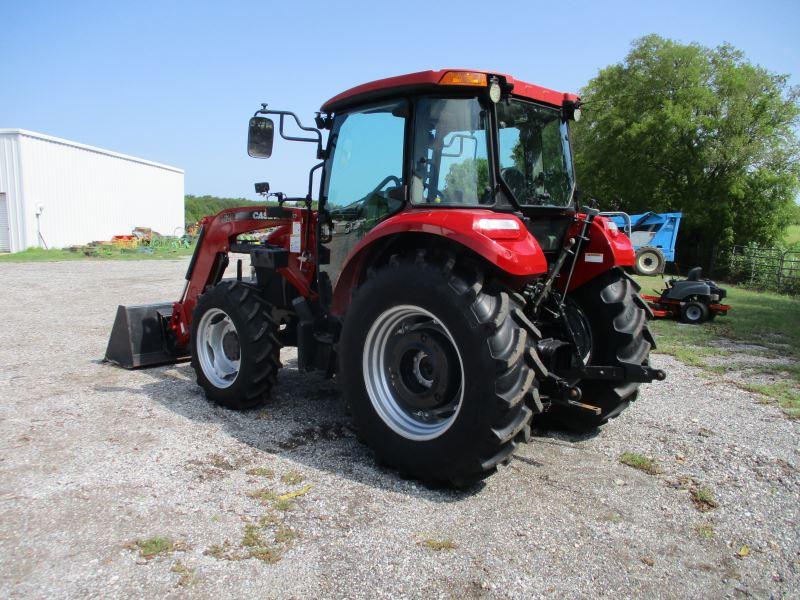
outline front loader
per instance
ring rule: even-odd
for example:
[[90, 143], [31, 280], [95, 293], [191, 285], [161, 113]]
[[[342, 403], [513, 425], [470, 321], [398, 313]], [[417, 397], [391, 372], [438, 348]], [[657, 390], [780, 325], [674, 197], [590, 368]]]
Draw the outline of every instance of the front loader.
[[[316, 369], [338, 379], [358, 433], [382, 461], [415, 478], [464, 486], [486, 477], [510, 459], [518, 443], [530, 440], [532, 419], [548, 419], [575, 429], [595, 428], [616, 416], [636, 398], [640, 384], [665, 378], [664, 372], [649, 367], [649, 353], [655, 344], [647, 324], [649, 309], [623, 268], [635, 263], [630, 240], [594, 208], [578, 209], [568, 124], [580, 116], [580, 99], [492, 72], [448, 70], [423, 72], [367, 83], [342, 93], [323, 104], [313, 127], [303, 126], [295, 114], [262, 106], [249, 121], [248, 153], [253, 157], [270, 157], [276, 125], [283, 139], [314, 143], [319, 161], [310, 171], [307, 195], [298, 199], [270, 192], [268, 184], [255, 184], [258, 192], [278, 200], [277, 205], [235, 208], [204, 218], [182, 296], [176, 303], [119, 308], [106, 358], [128, 369], [189, 359], [207, 398], [230, 409], [249, 409], [265, 402], [275, 384], [282, 346], [297, 346], [299, 369]], [[248, 254], [252, 272], [245, 274], [239, 259], [235, 278], [222, 278], [230, 258]], [[239, 235], [267, 230], [262, 242], [247, 241]], [[315, 173], [321, 183], [314, 195]]]

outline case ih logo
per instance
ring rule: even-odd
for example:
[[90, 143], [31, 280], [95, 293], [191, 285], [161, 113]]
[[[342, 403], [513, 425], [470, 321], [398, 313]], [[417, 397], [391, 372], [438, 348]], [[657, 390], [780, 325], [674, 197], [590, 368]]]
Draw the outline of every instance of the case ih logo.
[[266, 211], [254, 211], [252, 214], [252, 219], [257, 220], [269, 219], [270, 217], [268, 216]]

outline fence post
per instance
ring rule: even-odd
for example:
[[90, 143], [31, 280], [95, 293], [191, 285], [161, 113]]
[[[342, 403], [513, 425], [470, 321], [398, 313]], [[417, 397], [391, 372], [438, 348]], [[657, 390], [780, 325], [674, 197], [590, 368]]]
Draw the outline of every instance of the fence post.
[[784, 266], [785, 257], [787, 253], [786, 251], [781, 253], [780, 259], [778, 264], [777, 279], [777, 286], [780, 291], [782, 280], [782, 274]]

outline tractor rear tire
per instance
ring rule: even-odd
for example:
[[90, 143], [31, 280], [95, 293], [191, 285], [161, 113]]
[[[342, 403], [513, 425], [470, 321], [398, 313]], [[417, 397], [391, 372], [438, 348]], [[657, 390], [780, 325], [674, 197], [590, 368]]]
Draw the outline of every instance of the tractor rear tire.
[[521, 298], [484, 281], [482, 268], [457, 265], [454, 259], [445, 257], [435, 264], [420, 250], [415, 259], [393, 256], [387, 265], [374, 270], [357, 291], [345, 319], [339, 346], [340, 375], [359, 438], [372, 448], [379, 462], [397, 469], [402, 476], [416, 478], [428, 483], [466, 487], [492, 474], [500, 463], [508, 464], [518, 442], [530, 440], [530, 419], [541, 407], [528, 355], [539, 333], [522, 312]]
[[654, 276], [663, 273], [666, 262], [663, 252], [658, 247], [641, 247], [636, 251], [635, 262], [635, 271], [638, 275], [649, 276]]
[[[591, 330], [592, 346], [589, 364], [616, 366], [635, 365], [648, 365], [650, 352], [656, 344], [647, 324], [648, 314], [646, 304], [639, 295], [640, 286], [619, 268], [615, 268], [587, 283], [570, 295], [586, 315]], [[582, 392], [582, 403], [600, 408], [599, 415], [578, 407], [553, 404], [541, 422], [546, 426], [552, 424], [577, 432], [590, 431], [622, 413], [637, 397], [640, 384], [635, 382], [600, 380], [582, 380], [578, 385]]]
[[698, 325], [703, 323], [711, 319], [709, 307], [705, 303], [696, 300], [687, 302], [681, 306], [680, 313], [680, 318], [683, 323]]
[[235, 410], [255, 408], [267, 400], [275, 384], [281, 363], [279, 359], [280, 343], [277, 338], [278, 325], [271, 315], [271, 307], [256, 287], [237, 281], [223, 281], [200, 296], [193, 314], [190, 342], [192, 366], [196, 373], [198, 385], [203, 389], [208, 399], [224, 407]]

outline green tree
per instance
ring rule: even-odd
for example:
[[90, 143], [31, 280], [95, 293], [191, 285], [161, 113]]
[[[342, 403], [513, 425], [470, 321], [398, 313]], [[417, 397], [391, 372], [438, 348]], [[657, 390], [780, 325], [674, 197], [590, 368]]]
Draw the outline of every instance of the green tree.
[[582, 91], [585, 118], [575, 128], [576, 166], [583, 194], [599, 198], [602, 208], [631, 211], [681, 211], [685, 214], [678, 243], [679, 261], [713, 262], [714, 254], [731, 244], [770, 243], [782, 237], [800, 184], [799, 147], [796, 131], [800, 110], [798, 89], [787, 86], [787, 75], [777, 75], [749, 62], [742, 52], [726, 44], [713, 49], [694, 44], [681, 44], [652, 34], [635, 41], [624, 61], [601, 70]]
[[205, 195], [203, 196], [185, 195], [185, 223], [186, 227], [192, 226], [203, 217], [209, 215], [213, 215], [224, 209], [248, 205], [253, 204], [253, 201], [242, 198], [223, 198]]

